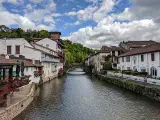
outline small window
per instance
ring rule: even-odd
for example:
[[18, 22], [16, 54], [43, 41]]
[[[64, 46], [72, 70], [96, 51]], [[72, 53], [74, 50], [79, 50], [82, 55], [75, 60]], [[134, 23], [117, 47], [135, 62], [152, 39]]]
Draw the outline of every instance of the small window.
[[46, 44], [46, 47], [49, 48], [49, 44]]
[[118, 52], [118, 56], [121, 54], [119, 50]]
[[130, 62], [130, 56], [127, 56], [126, 58], [126, 62]]
[[141, 72], [146, 72], [146, 69], [141, 69]]
[[151, 53], [151, 61], [154, 61], [155, 60], [155, 56], [154, 53]]
[[141, 62], [144, 62], [144, 55], [141, 55]]
[[122, 62], [124, 62], [124, 57], [122, 57]]
[[12, 52], [11, 53], [12, 46], [7, 46], [7, 54], [11, 54]]
[[130, 67], [127, 67], [127, 70], [131, 70]]
[[20, 54], [20, 46], [18, 44], [15, 48], [15, 52], [16, 54]]
[[28, 72], [28, 67], [26, 67], [26, 72]]

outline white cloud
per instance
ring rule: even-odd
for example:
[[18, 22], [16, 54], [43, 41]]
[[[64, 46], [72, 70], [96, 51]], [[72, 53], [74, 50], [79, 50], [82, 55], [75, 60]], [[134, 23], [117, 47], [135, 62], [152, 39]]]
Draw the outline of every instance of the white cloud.
[[79, 25], [80, 23], [81, 22], [78, 21], [74, 22], [74, 25]]
[[74, 16], [78, 14], [74, 11], [70, 11], [72, 12], [65, 13], [65, 15], [72, 16]]
[[60, 13], [54, 13], [50, 16], [55, 17], [59, 17], [63, 15]]
[[32, 3], [33, 3], [37, 4], [42, 2], [44, 0], [28, 0]]
[[32, 10], [33, 8], [31, 4], [29, 3], [26, 7], [27, 10]]
[[[80, 20], [85, 20], [83, 21], [90, 20], [95, 20], [93, 21], [98, 22], [103, 19], [103, 18], [107, 16], [107, 13], [111, 11], [113, 7], [116, 3], [115, 0], [104, 0], [101, 2], [100, 3], [102, 4], [99, 4], [99, 0], [94, 1], [94, 2], [92, 1], [94, 0], [87, 0], [88, 2], [92, 2], [94, 3], [93, 4], [94, 5], [90, 5], [84, 9], [82, 9], [78, 11], [77, 12], [73, 11], [66, 13], [65, 14], [69, 16], [74, 16], [76, 15], [79, 21]], [[96, 3], [98, 4], [95, 4]]]
[[9, 12], [3, 7], [2, 2], [4, 1], [0, 1], [0, 23], [1, 25], [5, 25], [8, 26], [17, 24], [20, 27], [25, 30], [30, 29], [42, 30], [41, 29], [51, 30], [55, 29], [55, 24], [54, 20], [49, 17], [47, 17], [45, 18], [46, 22], [49, 22], [49, 25], [45, 25], [41, 23], [34, 22], [32, 19], [33, 16], [38, 18], [35, 19], [37, 20], [44, 19], [41, 17], [42, 13], [46, 13], [42, 11], [44, 10], [41, 11], [41, 10], [37, 12], [37, 11], [32, 14], [34, 16], [29, 15], [28, 17], [19, 15], [20, 14], [14, 14]]
[[125, 9], [122, 13], [118, 14], [114, 14], [110, 15], [115, 19], [120, 20], [131, 20], [133, 17], [130, 11], [129, 12], [129, 8], [125, 8]]
[[71, 33], [72, 34], [68, 37], [74, 42], [79, 42], [86, 46], [90, 47], [99, 48], [103, 45], [116, 45], [120, 42], [122, 41], [133, 40], [149, 40], [151, 39], [156, 40], [160, 39], [160, 35], [158, 33], [160, 30], [152, 20], [145, 20], [135, 21], [127, 23], [112, 22], [111, 18], [105, 18], [99, 22], [96, 27], [92, 28], [93, 27], [88, 27], [79, 29], [77, 32]]

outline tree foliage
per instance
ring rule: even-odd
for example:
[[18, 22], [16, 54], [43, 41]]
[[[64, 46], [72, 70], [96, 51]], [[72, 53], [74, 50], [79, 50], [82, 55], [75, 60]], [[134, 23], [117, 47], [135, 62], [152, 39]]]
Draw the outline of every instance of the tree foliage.
[[20, 28], [17, 28], [11, 29], [4, 25], [0, 25], [0, 38], [5, 38], [3, 37], [10, 38], [24, 38], [28, 39], [35, 38], [46, 38], [50, 37], [50, 35], [48, 31], [44, 30], [39, 31], [35, 30], [29, 29], [25, 31]]
[[112, 68], [112, 62], [110, 61], [106, 61], [104, 64], [103, 69], [106, 70], [111, 70]]
[[62, 43], [63, 44], [65, 48], [66, 60], [67, 64], [76, 63], [82, 63], [87, 56], [88, 56], [88, 54], [92, 52], [92, 49], [90, 49], [86, 47], [85, 47], [82, 45], [78, 43], [73, 43], [69, 40], [63, 40]]

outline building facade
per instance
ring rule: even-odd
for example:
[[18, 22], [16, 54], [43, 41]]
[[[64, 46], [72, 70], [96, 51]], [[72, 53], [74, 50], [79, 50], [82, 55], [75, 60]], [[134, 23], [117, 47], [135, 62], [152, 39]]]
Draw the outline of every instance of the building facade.
[[132, 50], [129, 51], [119, 56], [119, 63], [117, 67], [118, 69], [123, 70], [134, 70], [140, 72], [147, 72], [148, 74], [149, 75], [153, 77], [160, 77], [160, 44], [153, 44], [155, 45], [151, 45], [144, 47]]

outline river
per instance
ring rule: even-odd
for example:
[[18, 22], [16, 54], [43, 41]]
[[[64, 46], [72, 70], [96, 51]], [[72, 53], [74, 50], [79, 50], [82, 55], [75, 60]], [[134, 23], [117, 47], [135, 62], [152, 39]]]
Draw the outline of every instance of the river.
[[21, 114], [13, 120], [160, 120], [160, 102], [155, 101], [143, 96], [136, 94], [115, 86], [107, 83], [103, 81], [98, 80], [85, 74], [80, 68], [76, 68], [64, 77], [60, 79], [56, 79], [49, 82], [39, 87], [36, 92], [36, 96], [34, 100], [30, 106]]

